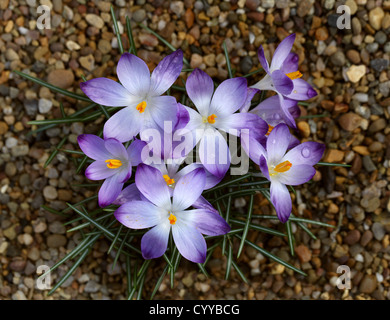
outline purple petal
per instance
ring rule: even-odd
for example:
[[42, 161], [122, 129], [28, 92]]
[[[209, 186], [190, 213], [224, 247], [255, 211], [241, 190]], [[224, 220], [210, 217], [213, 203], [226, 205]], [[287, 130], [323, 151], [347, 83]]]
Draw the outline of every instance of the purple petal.
[[268, 165], [266, 159], [262, 154], [260, 157], [259, 166], [261, 171], [266, 178], [267, 180], [271, 181], [269, 174], [269, 170]]
[[129, 180], [132, 174], [132, 167], [129, 161], [128, 161], [124, 163], [123, 163], [121, 167], [119, 168], [117, 173], [119, 182], [123, 183], [127, 182], [128, 178]]
[[151, 202], [157, 206], [169, 210], [171, 206], [171, 202], [170, 197], [169, 188], [166, 183], [159, 170], [153, 167], [144, 164], [140, 164], [137, 168], [135, 176], [135, 182], [137, 187], [144, 196]]
[[101, 160], [97, 160], [90, 164], [87, 168], [85, 172], [86, 177], [91, 180], [102, 180], [112, 176], [113, 175], [117, 172], [117, 169], [111, 169], [107, 167], [107, 163], [105, 161]]
[[98, 202], [100, 207], [104, 207], [112, 203], [119, 195], [122, 189], [124, 183], [120, 183], [118, 179], [118, 175], [113, 175], [105, 180], [102, 185], [99, 191], [98, 196]]
[[215, 210], [211, 211], [204, 209], [197, 209], [193, 210], [185, 211], [185, 219], [188, 219], [189, 223], [187, 224], [194, 223], [197, 229], [203, 234], [213, 236], [221, 235], [225, 234], [229, 232], [231, 228], [227, 223], [219, 214], [215, 212]]
[[83, 92], [94, 102], [102, 105], [115, 107], [126, 106], [134, 102], [135, 98], [128, 90], [120, 84], [113, 80], [106, 78], [96, 78], [80, 83], [80, 87]]
[[106, 150], [103, 139], [95, 135], [91, 134], [81, 134], [83, 135], [79, 135], [77, 139], [81, 150], [90, 158], [96, 160], [103, 160], [110, 159], [112, 155]]
[[[290, 140], [288, 148], [287, 148], [288, 150], [293, 148], [299, 145], [300, 144], [300, 140], [294, 136], [292, 134], [290, 137]], [[283, 158], [282, 161], [283, 163]]]
[[293, 83], [293, 90], [288, 94], [286, 96], [291, 99], [296, 100], [307, 100], [312, 98], [316, 96], [317, 92], [315, 91], [311, 85], [304, 80], [300, 78], [299, 78], [292, 81]]
[[[278, 93], [278, 95], [280, 106], [282, 113], [283, 118], [286, 124], [293, 128], [296, 128], [296, 123], [294, 118], [289, 111], [289, 106], [292, 104], [289, 102], [294, 101], [290, 99], [286, 100], [284, 96], [282, 94]], [[287, 100], [287, 104], [286, 102]]]
[[184, 223], [180, 223], [179, 218], [175, 225], [172, 226], [172, 233], [175, 244], [182, 256], [187, 259], [195, 263], [204, 263], [206, 258], [207, 246], [204, 238], [200, 232], [192, 225], [188, 225]]
[[141, 247], [142, 255], [144, 259], [151, 259], [160, 257], [166, 252], [169, 236], [170, 230], [169, 225], [163, 224], [156, 226], [144, 234], [141, 240]]
[[206, 176], [206, 181], [205, 185], [204, 190], [206, 190], [213, 187], [219, 183], [222, 179], [224, 177], [217, 177], [212, 174], [208, 171], [206, 169], [201, 163], [191, 163], [183, 168], [178, 172], [176, 173], [176, 177], [179, 178], [192, 171], [199, 168], [203, 168], [205, 170]]
[[148, 149], [147, 144], [147, 143], [141, 140], [137, 139], [135, 139], [130, 145], [127, 149], [127, 154], [128, 158], [130, 161], [132, 166], [137, 166], [141, 163], [143, 162], [142, 156], [146, 154]]
[[266, 73], [269, 73], [269, 65], [264, 53], [264, 50], [262, 46], [260, 46], [260, 48], [258, 50], [258, 58], [262, 67]]
[[265, 149], [264, 148], [260, 142], [252, 137], [251, 136], [251, 135], [247, 133], [243, 133], [241, 136], [241, 144], [244, 150], [251, 160], [255, 162], [257, 164], [259, 164], [260, 157], [265, 155], [266, 153]]
[[122, 143], [117, 140], [113, 138], [110, 138], [105, 140], [105, 147], [114, 157], [115, 158], [123, 160], [127, 160], [128, 158], [128, 156], [125, 148]]
[[177, 103], [176, 99], [172, 96], [159, 96], [153, 97], [148, 99], [148, 103], [150, 103], [150, 114], [154, 121], [160, 128], [164, 130], [164, 123], [167, 122], [171, 129], [173, 128], [177, 122]]
[[247, 95], [245, 100], [243, 104], [240, 108], [240, 112], [248, 112], [251, 105], [251, 102], [253, 98], [256, 93], [260, 92], [261, 91], [255, 88], [248, 88], [247, 91]]
[[278, 174], [278, 181], [281, 183], [288, 185], [292, 185], [294, 186], [303, 184], [307, 182], [312, 179], [313, 176], [315, 175], [316, 171], [311, 165], [297, 165], [293, 163], [292, 162], [292, 166], [288, 171]]
[[234, 113], [218, 121], [218, 129], [224, 130], [226, 132], [230, 134], [240, 136], [242, 130], [246, 129], [256, 131], [258, 136], [262, 136], [266, 134], [268, 130], [268, 124], [256, 114], [250, 113]]
[[115, 211], [114, 215], [117, 220], [124, 225], [129, 228], [136, 229], [142, 229], [152, 227], [156, 225], [161, 223], [164, 213], [166, 216], [166, 211], [162, 210], [151, 203], [146, 201], [138, 201], [134, 201], [128, 202], [122, 205]]
[[278, 46], [276, 49], [272, 58], [271, 67], [271, 71], [279, 69], [288, 56], [291, 50], [295, 40], [295, 34], [290, 34], [292, 35], [287, 36]]
[[200, 196], [194, 203], [192, 206], [197, 209], [207, 209], [205, 210], [216, 212], [214, 213], [218, 214], [218, 211], [202, 196]]
[[226, 141], [224, 137], [216, 130], [209, 129], [203, 136], [200, 141], [199, 148], [199, 157], [201, 162], [208, 171], [217, 177], [221, 178], [225, 175], [228, 170], [230, 166], [230, 152]]
[[216, 89], [210, 104], [209, 115], [214, 114], [218, 117], [222, 118], [227, 116], [233, 113], [239, 109], [244, 103], [246, 99], [247, 95], [247, 80], [242, 77], [237, 78], [229, 79], [223, 81]]
[[282, 160], [282, 162], [287, 160], [294, 164], [300, 165], [304, 164], [312, 166], [321, 160], [322, 157], [325, 150], [325, 145], [317, 142], [307, 141], [295, 147], [286, 153]]
[[113, 203], [114, 205], [118, 205], [119, 206], [131, 201], [137, 200], [141, 200], [140, 195], [140, 193], [135, 183], [132, 183], [121, 191], [121, 192], [117, 198]]
[[176, 183], [173, 194], [172, 206], [172, 210], [177, 211], [181, 211], [186, 209], [192, 205], [201, 195], [204, 189], [206, 181], [206, 174], [204, 168], [198, 168], [186, 174], [179, 179]]
[[188, 76], [186, 83], [186, 90], [188, 95], [194, 104], [201, 115], [208, 115], [209, 108], [214, 90], [214, 84], [212, 78], [207, 74], [203, 71], [197, 68]]
[[188, 111], [185, 106], [180, 103], [177, 103], [177, 122], [175, 126], [174, 131], [177, 130], [179, 130], [185, 127], [188, 123], [190, 119], [190, 116]]
[[292, 80], [280, 70], [274, 70], [271, 76], [276, 91], [281, 94], [284, 95], [288, 95], [292, 92], [294, 85]]
[[280, 69], [281, 70], [286, 74], [289, 73], [296, 72], [298, 69], [299, 56], [295, 53], [290, 52], [289, 54], [283, 63]]
[[153, 71], [151, 77], [151, 92], [156, 96], [162, 95], [166, 91], [171, 87], [179, 76], [181, 72], [183, 65], [183, 53], [181, 49], [179, 49], [164, 58], [157, 66]]
[[143, 123], [143, 118], [141, 114], [136, 109], [131, 107], [128, 107], [121, 110], [108, 119], [104, 126], [104, 139], [113, 138], [118, 140], [121, 142], [125, 142], [130, 140], [139, 133], [140, 130]]
[[277, 165], [285, 154], [289, 144], [290, 140], [290, 132], [288, 127], [284, 124], [279, 124], [272, 130], [267, 140], [266, 147], [268, 164], [272, 164]]
[[283, 223], [287, 222], [291, 213], [292, 209], [292, 203], [290, 194], [286, 186], [281, 183], [276, 181], [272, 181], [270, 188], [270, 198], [273, 205], [276, 211], [279, 220]]
[[133, 95], [140, 97], [145, 96], [149, 92], [150, 86], [150, 72], [148, 67], [144, 61], [136, 56], [132, 54], [128, 53], [123, 53], [118, 63], [116, 71], [119, 79], [123, 86]]

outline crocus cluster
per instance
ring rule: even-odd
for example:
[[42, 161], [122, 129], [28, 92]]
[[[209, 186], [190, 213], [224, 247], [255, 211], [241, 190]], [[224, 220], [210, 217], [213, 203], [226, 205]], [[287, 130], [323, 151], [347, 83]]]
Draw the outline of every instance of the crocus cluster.
[[[201, 263], [205, 262], [207, 249], [203, 235], [222, 235], [230, 232], [230, 227], [218, 212], [202, 194], [206, 190], [216, 186], [226, 175], [231, 165], [231, 151], [227, 142], [227, 135], [239, 138], [242, 146], [249, 157], [260, 169], [263, 176], [270, 181], [270, 199], [281, 222], [286, 222], [291, 214], [292, 204], [287, 185], [298, 185], [309, 181], [315, 173], [313, 166], [320, 160], [324, 151], [324, 145], [314, 142], [300, 143], [290, 132], [289, 127], [296, 128], [295, 119], [301, 114], [297, 102], [312, 98], [317, 93], [303, 78], [298, 69], [298, 56], [291, 51], [295, 38], [294, 33], [283, 40], [277, 48], [269, 65], [261, 46], [258, 52], [259, 60], [266, 74], [264, 78], [252, 86], [248, 86], [247, 78], [239, 77], [225, 80], [217, 86], [209, 75], [199, 69], [193, 70], [186, 80], [185, 90], [190, 102], [186, 105], [177, 102], [176, 98], [165, 93], [170, 89], [180, 75], [183, 67], [183, 52], [178, 50], [165, 57], [150, 74], [149, 68], [145, 62], [133, 54], [125, 53], [121, 56], [116, 69], [119, 82], [106, 78], [97, 78], [81, 83], [81, 89], [94, 102], [101, 105], [122, 108], [104, 123], [103, 138], [89, 134], [79, 135], [78, 140], [81, 149], [92, 161], [85, 173], [89, 180], [104, 180], [98, 194], [99, 206], [105, 207], [111, 204], [119, 206], [114, 215], [119, 222], [131, 229], [148, 229], [141, 239], [141, 251], [145, 260], [160, 257], [166, 252], [170, 233], [181, 255], [190, 261]], [[258, 92], [263, 90], [272, 91], [276, 93], [251, 109], [251, 101]], [[188, 164], [188, 159], [193, 159], [193, 151], [196, 151], [197, 161]], [[129, 183], [134, 167], [135, 173], [134, 183]]]

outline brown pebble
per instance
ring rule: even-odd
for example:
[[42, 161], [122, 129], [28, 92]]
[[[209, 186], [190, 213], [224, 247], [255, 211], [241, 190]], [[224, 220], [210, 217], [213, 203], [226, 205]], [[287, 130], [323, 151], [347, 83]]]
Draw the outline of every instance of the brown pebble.
[[310, 249], [306, 246], [302, 244], [301, 244], [295, 248], [295, 251], [299, 259], [302, 263], [308, 262], [311, 260], [312, 254]]
[[344, 242], [349, 245], [352, 245], [358, 242], [359, 241], [361, 236], [359, 230], [355, 229], [353, 230], [351, 230], [344, 239]]

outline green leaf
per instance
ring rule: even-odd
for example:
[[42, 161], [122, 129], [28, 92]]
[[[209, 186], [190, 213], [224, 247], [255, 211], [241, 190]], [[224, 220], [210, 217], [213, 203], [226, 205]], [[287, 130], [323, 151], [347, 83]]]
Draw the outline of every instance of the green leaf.
[[[150, 264], [152, 260], [145, 260], [139, 271], [137, 273], [137, 278], [136, 282], [131, 291], [128, 297], [128, 300], [132, 300], [133, 297], [137, 289], [141, 283], [144, 276], [149, 267]], [[142, 288], [138, 289], [142, 291]]]
[[232, 255], [233, 257], [232, 250], [233, 252], [232, 247], [229, 242], [229, 240], [231, 239], [228, 239], [228, 243], [229, 243], [228, 248], [227, 262], [226, 267], [225, 280], [228, 280], [229, 278], [232, 265]]
[[244, 274], [238, 266], [235, 261], [232, 260], [232, 264], [234, 268], [244, 282], [248, 284], [248, 281]]
[[247, 236], [249, 229], [249, 227], [251, 220], [253, 208], [254, 198], [253, 194], [250, 198], [248, 209], [247, 219], [245, 224], [244, 229], [242, 236], [242, 240], [239, 247], [237, 255], [237, 258], [241, 257], [240, 256], [245, 243], [245, 240]]
[[322, 162], [318, 162], [317, 165], [328, 166], [333, 166], [346, 167], [350, 167], [352, 166], [348, 164], [334, 163]]
[[132, 287], [132, 283], [131, 266], [130, 257], [128, 256], [126, 256], [126, 266], [127, 284], [127, 290], [128, 294], [130, 294]]
[[203, 264], [199, 263], [197, 263], [197, 264], [202, 272], [206, 277], [207, 278], [209, 278], [209, 276]]
[[110, 9], [113, 22], [115, 33], [117, 37], [118, 42], [118, 46], [120, 53], [121, 54], [125, 53], [124, 52], [123, 46], [120, 33], [119, 32], [118, 24], [112, 4]]
[[294, 237], [292, 233], [291, 224], [291, 220], [288, 220], [285, 224], [287, 233], [289, 246], [292, 257], [293, 256], [295, 255], [294, 246]]
[[115, 236], [115, 237], [110, 246], [107, 252], [108, 256], [114, 247], [118, 239], [123, 228], [123, 225], [121, 224], [116, 235]]
[[65, 136], [60, 142], [57, 146], [55, 150], [52, 153], [47, 160], [44, 165], [44, 168], [46, 168], [51, 162], [58, 153], [61, 148], [64, 144], [68, 138], [68, 136]]
[[137, 56], [137, 51], [133, 35], [131, 24], [131, 22], [128, 16], [126, 16], [126, 21], [127, 33], [129, 40], [130, 44], [130, 48], [129, 52], [132, 53]]
[[224, 40], [223, 44], [223, 48], [225, 56], [227, 66], [229, 77], [229, 78], [233, 78], [233, 74], [232, 72], [231, 65], [227, 49], [226, 43]]
[[161, 284], [169, 268], [169, 266], [167, 263], [161, 275], [156, 283], [156, 284], [150, 298], [150, 300], [153, 300], [154, 297], [160, 287]]
[[122, 252], [123, 247], [126, 242], [128, 236], [131, 229], [128, 229], [119, 247], [116, 255], [113, 262], [112, 266], [112, 270], [114, 269], [116, 264], [118, 260], [120, 255]]
[[[251, 229], [263, 232], [269, 234], [277, 236], [284, 237], [287, 235], [279, 231], [266, 227], [250, 223], [249, 225], [249, 229]], [[234, 219], [229, 220], [232, 224], [244, 226], [246, 225], [246, 222]], [[254, 216], [251, 217], [254, 218]]]
[[243, 76], [242, 77], [246, 78], [258, 73], [264, 70], [265, 69], [262, 68], [258, 69]]

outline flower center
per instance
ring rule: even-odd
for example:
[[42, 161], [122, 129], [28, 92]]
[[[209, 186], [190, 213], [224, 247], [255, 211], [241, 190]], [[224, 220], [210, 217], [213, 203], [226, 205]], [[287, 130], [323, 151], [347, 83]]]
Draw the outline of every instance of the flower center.
[[146, 101], [143, 101], [137, 105], [136, 109], [141, 113], [143, 113], [144, 112], [147, 105]]
[[301, 72], [297, 70], [297, 71], [285, 74], [287, 75], [285, 76], [287, 76], [292, 80], [294, 80], [298, 78], [302, 77], [302, 73]]
[[274, 128], [273, 126], [269, 125], [268, 126], [268, 132], [267, 130], [266, 136], [268, 136]]
[[174, 225], [175, 224], [177, 220], [176, 216], [174, 216], [171, 212], [170, 215], [168, 219], [169, 220], [171, 225]]
[[175, 181], [174, 179], [169, 177], [169, 175], [163, 175], [163, 177], [168, 186], [172, 186], [175, 182]]
[[205, 115], [202, 119], [203, 123], [207, 123], [214, 124], [216, 120], [214, 120], [218, 117], [214, 114], [211, 115], [207, 117]]
[[115, 169], [120, 167], [121, 165], [122, 167], [122, 162], [120, 160], [116, 159], [109, 159], [104, 161], [107, 163], [107, 167], [111, 169]]
[[283, 162], [275, 166], [276, 167], [271, 168], [272, 172], [270, 172], [270, 176], [274, 176], [280, 173], [288, 171], [292, 167], [292, 163], [287, 160]]

